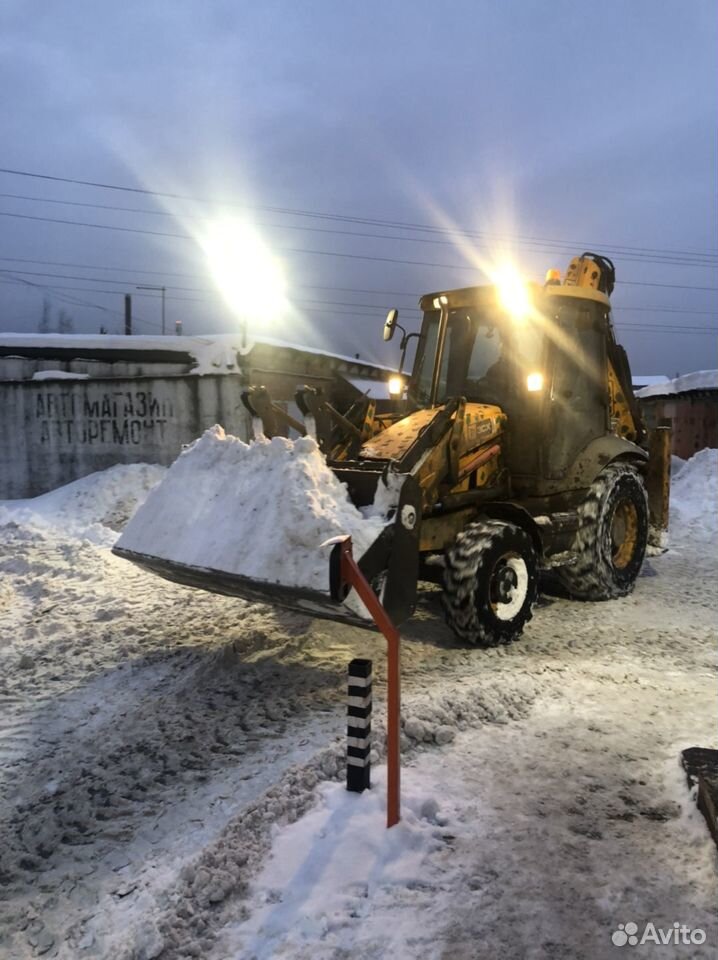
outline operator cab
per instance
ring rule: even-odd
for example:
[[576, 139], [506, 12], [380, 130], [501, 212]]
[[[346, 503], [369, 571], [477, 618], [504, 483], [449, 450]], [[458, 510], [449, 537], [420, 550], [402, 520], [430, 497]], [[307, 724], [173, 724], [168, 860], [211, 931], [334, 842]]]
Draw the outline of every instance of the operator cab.
[[521, 283], [508, 292], [499, 285], [474, 287], [429, 294], [419, 300], [424, 315], [413, 370], [407, 385], [408, 408], [412, 409], [440, 406], [452, 398], [463, 397], [467, 402], [498, 405], [506, 417], [505, 454], [509, 468], [520, 485], [521, 477], [561, 477], [587, 442], [612, 430], [608, 392], [608, 366], [620, 367], [620, 348], [615, 344], [610, 317], [609, 289], [602, 279], [610, 273], [586, 255], [573, 261], [565, 282], [549, 278], [546, 284]]
[[[502, 405], [525, 386], [529, 375], [539, 374], [543, 368], [544, 339], [537, 325], [527, 323], [517, 324], [499, 304], [494, 287], [475, 287], [422, 298], [421, 305], [424, 312], [422, 330], [412, 375], [408, 384], [409, 398], [419, 407], [441, 405], [453, 397], [463, 396], [467, 401]], [[531, 383], [535, 386], [538, 382], [535, 375]]]
[[398, 323], [398, 311], [389, 311], [383, 337], [389, 341], [397, 328], [403, 332], [401, 370], [409, 338], [419, 337], [413, 371], [408, 383], [409, 404], [420, 408], [444, 404], [449, 398], [463, 396], [468, 401], [499, 404], [525, 399], [527, 393], [541, 394], [558, 401], [586, 402], [597, 389], [606, 389], [606, 340], [615, 345], [610, 319], [610, 296], [615, 283], [615, 268], [608, 258], [588, 252], [572, 259], [563, 283], [557, 270], [549, 270], [545, 285], [524, 282], [510, 270], [494, 284], [428, 294], [420, 298], [423, 320], [420, 334], [408, 334]]

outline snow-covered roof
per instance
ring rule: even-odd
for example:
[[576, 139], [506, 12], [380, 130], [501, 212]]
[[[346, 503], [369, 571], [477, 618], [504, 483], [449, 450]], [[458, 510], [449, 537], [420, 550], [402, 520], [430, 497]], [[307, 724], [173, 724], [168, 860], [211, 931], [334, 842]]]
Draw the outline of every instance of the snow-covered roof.
[[0, 348], [5, 354], [9, 349], [21, 353], [31, 351], [33, 355], [48, 354], [60, 355], [67, 359], [95, 357], [105, 359], [111, 354], [116, 354], [116, 360], [134, 355], [152, 356], [153, 360], [171, 360], [174, 354], [178, 363], [195, 363], [193, 373], [237, 372], [236, 354], [242, 351], [242, 339], [240, 335], [225, 335], [206, 337], [97, 335], [86, 334], [16, 334], [0, 334]]
[[674, 395], [691, 391], [706, 390], [718, 390], [718, 370], [704, 370], [683, 375], [671, 380], [649, 385], [637, 392], [636, 397], [645, 398], [653, 396]]
[[25, 333], [1, 333], [0, 338], [0, 345], [21, 348], [35, 349], [44, 347], [62, 349], [91, 349], [96, 348], [124, 350], [147, 350], [156, 349], [185, 352], [190, 344], [205, 343], [222, 339], [236, 339], [239, 344], [240, 336], [222, 335], [207, 337], [162, 336], [95, 334], [70, 334], [48, 333], [37, 334]]
[[665, 375], [647, 375], [645, 376], [635, 375], [631, 377], [634, 388], [641, 388], [646, 386], [666, 383], [669, 381], [669, 377]]
[[0, 335], [0, 349], [7, 354], [7, 349], [21, 351], [58, 351], [68, 355], [79, 352], [85, 355], [116, 353], [120, 355], [134, 352], [160, 355], [177, 354], [177, 361], [182, 363], [182, 358], [194, 360], [193, 374], [233, 373], [237, 371], [237, 356], [246, 356], [255, 346], [262, 345], [291, 349], [304, 353], [323, 356], [340, 361], [394, 372], [392, 368], [367, 360], [331, 352], [321, 347], [304, 345], [267, 337], [249, 339], [245, 345], [241, 333], [200, 336], [136, 336], [93, 334], [27, 334], [5, 333]]
[[89, 375], [84, 373], [77, 373], [58, 370], [49, 370], [36, 371], [32, 376], [32, 380], [36, 381], [45, 380], [68, 379], [89, 379]]
[[397, 369], [373, 361], [346, 355], [337, 354], [326, 350], [322, 348], [305, 346], [278, 339], [265, 337], [252, 340], [247, 349], [243, 352], [248, 352], [256, 344], [264, 344], [284, 348], [292, 349], [306, 353], [324, 356], [352, 364], [357, 365], [369, 366], [378, 369], [390, 372], [395, 373]]

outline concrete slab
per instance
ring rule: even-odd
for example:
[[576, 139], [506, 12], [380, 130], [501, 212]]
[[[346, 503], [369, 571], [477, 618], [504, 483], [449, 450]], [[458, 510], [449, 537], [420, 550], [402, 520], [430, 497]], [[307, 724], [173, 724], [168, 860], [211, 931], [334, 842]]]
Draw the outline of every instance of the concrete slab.
[[697, 803], [707, 822], [714, 840], [718, 847], [718, 750], [696, 747], [683, 750], [681, 757], [683, 766], [686, 771], [690, 785], [698, 784]]

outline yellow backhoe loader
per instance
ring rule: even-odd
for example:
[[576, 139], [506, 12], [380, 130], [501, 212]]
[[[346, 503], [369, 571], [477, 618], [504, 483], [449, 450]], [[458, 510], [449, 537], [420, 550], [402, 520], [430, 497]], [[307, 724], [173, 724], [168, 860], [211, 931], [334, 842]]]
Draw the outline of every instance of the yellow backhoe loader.
[[[409, 339], [418, 339], [412, 373], [392, 385], [397, 395], [390, 413], [376, 414], [374, 402], [365, 397], [348, 410], [336, 411], [318, 391], [302, 387], [296, 397], [306, 422], [289, 419], [261, 386], [249, 389], [242, 399], [268, 438], [287, 426], [315, 435], [331, 469], [346, 485], [352, 502], [360, 508], [374, 503], [380, 484], [392, 485], [398, 495], [384, 531], [360, 559], [360, 567], [397, 625], [412, 615], [419, 580], [441, 583], [446, 619], [459, 639], [487, 647], [515, 640], [531, 616], [543, 574], [577, 599], [597, 601], [629, 594], [643, 564], [650, 527], [657, 538], [667, 529], [669, 450], [665, 431], [648, 437], [634, 395], [625, 351], [615, 342], [610, 301], [616, 271], [609, 258], [588, 252], [572, 260], [564, 278], [550, 270], [545, 284], [512, 283], [433, 292], [419, 299], [424, 318], [419, 332], [409, 334], [398, 324], [398, 311], [389, 311], [384, 328], [385, 341], [402, 331], [402, 363]], [[327, 596], [124, 550], [120, 543], [115, 552], [172, 580], [231, 595], [278, 604], [336, 619], [361, 622]]]

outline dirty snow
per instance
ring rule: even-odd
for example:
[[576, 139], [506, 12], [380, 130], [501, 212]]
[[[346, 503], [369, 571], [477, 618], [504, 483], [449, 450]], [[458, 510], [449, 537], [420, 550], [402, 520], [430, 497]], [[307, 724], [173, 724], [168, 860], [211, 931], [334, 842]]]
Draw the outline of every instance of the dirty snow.
[[381, 533], [386, 521], [380, 516], [364, 517], [349, 499], [346, 487], [333, 475], [313, 438], [258, 440], [248, 445], [215, 426], [187, 448], [169, 469], [166, 476], [128, 524], [117, 543], [118, 547], [199, 567], [220, 570], [264, 581], [329, 593], [329, 547], [321, 547], [329, 539], [346, 533], [352, 536], [355, 557], [359, 558]]
[[66, 536], [111, 544], [116, 540], [116, 534], [127, 522], [150, 491], [164, 476], [167, 468], [150, 464], [115, 465], [107, 470], [86, 476], [33, 499], [0, 501], [0, 525], [13, 523], [27, 529], [61, 530]]
[[683, 464], [673, 477], [670, 505], [671, 521], [671, 532], [677, 535], [679, 542], [695, 536], [700, 540], [715, 541], [718, 536], [718, 449], [703, 449]]
[[[140, 504], [151, 476], [128, 472], [120, 485], [100, 474], [87, 480], [87, 500], [61, 491], [18, 506], [4, 504], [0, 517], [0, 957], [117, 960], [343, 959], [351, 955], [384, 960], [611, 957], [611, 938], [619, 923], [687, 924], [707, 931], [706, 947], [660, 947], [660, 957], [707, 957], [715, 955], [715, 849], [689, 795], [677, 758], [685, 745], [715, 746], [716, 503], [714, 450], [690, 459], [674, 477], [670, 551], [647, 563], [631, 597], [595, 605], [545, 597], [523, 639], [504, 649], [485, 651], [456, 647], [442, 620], [436, 591], [427, 591], [403, 636], [404, 821], [387, 836], [383, 826], [384, 642], [379, 635], [170, 585], [113, 556], [108, 547], [131, 499]], [[352, 656], [373, 657], [375, 668], [375, 789], [357, 798], [342, 791], [345, 670]], [[69, 533], [95, 524], [106, 531], [93, 542]]]
[[[270, 856], [253, 884], [245, 922], [228, 925], [211, 957], [229, 960], [274, 960], [278, 958], [450, 958], [454, 960], [493, 960], [497, 957], [600, 958], [616, 956], [609, 936], [622, 923], [649, 920], [668, 929], [677, 917], [715, 937], [713, 853], [706, 841], [705, 823], [687, 792], [675, 763], [660, 763], [661, 795], [643, 782], [644, 769], [632, 741], [615, 722], [606, 721], [598, 690], [592, 689], [578, 727], [593, 725], [611, 751], [611, 759], [593, 755], [581, 736], [568, 734], [566, 709], [549, 709], [539, 731], [531, 720], [492, 729], [483, 737], [461, 732], [450, 748], [420, 755], [403, 772], [403, 821], [389, 832], [384, 828], [385, 769], [379, 770], [371, 793], [358, 797], [337, 784], [322, 786], [316, 807], [301, 820], [277, 833]], [[657, 875], [672, 886], [673, 902], [656, 898]], [[614, 750], [625, 755], [626, 770], [616, 778]], [[551, 758], [544, 747], [547, 736], [561, 753]]]

